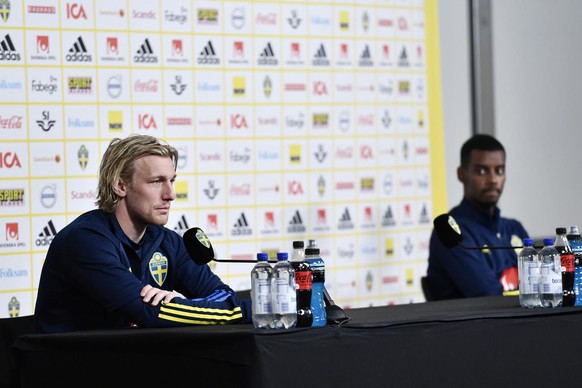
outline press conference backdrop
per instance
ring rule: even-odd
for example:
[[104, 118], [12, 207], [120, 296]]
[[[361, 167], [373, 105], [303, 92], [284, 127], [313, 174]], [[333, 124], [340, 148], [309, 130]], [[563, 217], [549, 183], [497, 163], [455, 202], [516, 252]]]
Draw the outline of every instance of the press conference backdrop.
[[[258, 252], [291, 251], [292, 240], [316, 238], [327, 266], [326, 284], [338, 304], [349, 307], [424, 301], [418, 279], [426, 271], [427, 245], [433, 213], [446, 210], [444, 179], [436, 1], [407, 0], [288, 2], [198, 1], [100, 1], [0, 0], [0, 209], [0, 317], [33, 314], [36, 292], [45, 254], [55, 234], [82, 212], [95, 208], [97, 176], [101, 156], [112, 138], [138, 133], [162, 137], [180, 150], [175, 200], [167, 227], [182, 233], [196, 225], [208, 234], [219, 257], [250, 259]], [[215, 272], [235, 289], [248, 289], [251, 264], [213, 264]]]

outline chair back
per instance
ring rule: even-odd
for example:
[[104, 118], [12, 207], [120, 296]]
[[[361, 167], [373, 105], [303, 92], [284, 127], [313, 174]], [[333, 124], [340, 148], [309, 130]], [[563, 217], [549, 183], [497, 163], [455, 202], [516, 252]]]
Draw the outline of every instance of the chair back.
[[0, 365], [6, 366], [6, 372], [0, 373], [0, 387], [20, 387], [20, 377], [16, 362], [12, 350], [12, 346], [19, 336], [33, 332], [33, 315], [8, 318], [0, 318]]

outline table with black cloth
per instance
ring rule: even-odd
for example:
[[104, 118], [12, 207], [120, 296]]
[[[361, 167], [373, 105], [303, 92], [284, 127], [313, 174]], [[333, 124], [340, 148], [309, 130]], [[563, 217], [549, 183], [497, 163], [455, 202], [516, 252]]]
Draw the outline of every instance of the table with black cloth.
[[163, 329], [127, 329], [75, 332], [59, 334], [29, 334], [19, 337], [12, 348], [20, 369], [22, 387], [70, 386], [131, 387], [252, 387], [257, 388], [358, 387], [473, 387], [477, 386], [512, 387], [568, 386], [577, 385], [582, 368], [582, 359], [578, 350], [582, 339], [582, 307], [566, 307], [551, 309], [522, 309], [516, 296], [498, 296], [346, 310], [350, 320], [342, 325], [331, 325], [321, 328], [299, 328], [287, 330], [257, 330], [251, 325], [238, 324], [222, 326]]

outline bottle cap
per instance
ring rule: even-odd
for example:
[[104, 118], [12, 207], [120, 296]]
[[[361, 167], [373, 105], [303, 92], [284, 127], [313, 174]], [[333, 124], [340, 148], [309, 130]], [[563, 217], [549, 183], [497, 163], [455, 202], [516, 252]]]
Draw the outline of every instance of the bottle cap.
[[267, 261], [268, 259], [268, 254], [264, 252], [259, 252], [261, 253], [257, 253], [257, 260], [260, 261]]
[[579, 234], [579, 231], [578, 226], [574, 225], [573, 225], [571, 226], [570, 227], [569, 234]]
[[306, 248], [305, 251], [306, 256], [315, 256], [315, 255], [319, 256], [320, 252], [319, 248]]
[[531, 238], [524, 238], [523, 241], [524, 246], [533, 246], [534, 240]]
[[298, 241], [293, 241], [293, 246], [294, 250], [296, 248], [304, 248], [304, 241], [296, 240]]
[[554, 239], [550, 238], [544, 238], [543, 241], [544, 245], [553, 245], [554, 243]]
[[565, 227], [557, 227], [556, 230], [556, 234], [560, 235], [561, 234], [566, 234], [567, 230]]
[[288, 253], [286, 252], [278, 252], [277, 254], [277, 258], [279, 261], [283, 261], [288, 260]]

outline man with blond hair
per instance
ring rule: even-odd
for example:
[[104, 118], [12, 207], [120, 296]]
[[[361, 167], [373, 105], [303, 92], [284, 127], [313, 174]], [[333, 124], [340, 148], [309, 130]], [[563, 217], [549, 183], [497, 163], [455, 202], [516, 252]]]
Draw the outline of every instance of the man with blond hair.
[[34, 316], [36, 331], [46, 333], [80, 330], [131, 327], [171, 327], [189, 325], [207, 325], [251, 322], [249, 301], [239, 301], [231, 288], [222, 282], [207, 265], [198, 265], [189, 256], [180, 235], [164, 226], [168, 220], [171, 202], [175, 199], [174, 182], [176, 178], [177, 150], [161, 140], [148, 135], [131, 135], [124, 139], [112, 139], [101, 161], [96, 204], [99, 208], [82, 214], [59, 232], [52, 241], [41, 274]]

